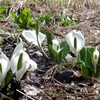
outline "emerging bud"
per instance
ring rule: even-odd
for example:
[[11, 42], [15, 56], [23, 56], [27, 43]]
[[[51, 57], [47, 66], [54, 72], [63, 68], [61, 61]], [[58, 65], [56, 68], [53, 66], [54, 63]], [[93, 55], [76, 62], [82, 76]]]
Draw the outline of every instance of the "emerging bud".
[[96, 46], [94, 53], [93, 51], [93, 57], [94, 67], [94, 71], [96, 74], [96, 68], [99, 58], [99, 51], [98, 51]]

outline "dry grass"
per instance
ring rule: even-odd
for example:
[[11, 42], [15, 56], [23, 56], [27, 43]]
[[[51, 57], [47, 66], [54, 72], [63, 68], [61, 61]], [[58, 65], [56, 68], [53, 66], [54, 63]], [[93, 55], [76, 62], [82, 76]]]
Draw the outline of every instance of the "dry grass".
[[75, 5], [73, 6], [83, 6], [83, 7], [87, 5], [88, 6], [98, 7], [100, 4], [100, 0], [26, 0], [30, 2], [31, 1], [35, 2], [33, 1], [40, 3], [38, 2], [43, 2], [49, 4], [49, 5], [56, 4], [60, 5], [65, 7], [69, 5], [71, 6]]

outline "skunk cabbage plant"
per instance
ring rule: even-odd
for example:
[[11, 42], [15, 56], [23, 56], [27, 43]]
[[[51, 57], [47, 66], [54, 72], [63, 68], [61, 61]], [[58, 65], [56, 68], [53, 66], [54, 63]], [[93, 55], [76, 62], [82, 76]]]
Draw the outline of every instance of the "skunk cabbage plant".
[[[48, 57], [44, 51], [41, 45], [44, 40], [46, 36], [46, 35], [40, 32], [38, 32], [38, 28], [37, 28], [36, 32], [34, 29], [33, 31], [29, 30], [24, 30], [22, 33], [23, 37], [29, 42], [30, 42], [39, 47], [41, 51], [46, 58], [48, 58]], [[38, 25], [36, 26], [38, 27]]]
[[[22, 40], [20, 37], [20, 42], [16, 47], [13, 53], [10, 63], [11, 69], [14, 75], [15, 74], [18, 80], [19, 79], [20, 80], [23, 76], [24, 74], [27, 70], [32, 71], [36, 69], [37, 68], [37, 64], [32, 60], [30, 58], [28, 54], [23, 50], [23, 45]], [[31, 67], [30, 69], [28, 68]]]
[[95, 48], [91, 46], [84, 46], [80, 52], [78, 56], [78, 63], [82, 71], [85, 76], [95, 77], [97, 77], [95, 78], [100, 77], [100, 61], [99, 50], [98, 52], [97, 47]]
[[83, 48], [85, 44], [85, 40], [81, 32], [79, 31], [73, 30], [67, 34], [66, 39], [66, 40], [69, 45], [71, 49], [72, 51], [73, 49], [73, 52], [77, 53]]
[[47, 32], [46, 31], [47, 43], [49, 55], [49, 58], [52, 60], [57, 61], [55, 62], [59, 63], [63, 60], [61, 59], [64, 59], [69, 52], [70, 50], [68, 43], [66, 41], [60, 42], [55, 38], [56, 39], [52, 39], [52, 37], [51, 33]]
[[61, 47], [60, 49], [60, 44], [58, 40], [57, 39], [53, 39], [52, 42], [53, 49], [58, 53], [63, 49]]

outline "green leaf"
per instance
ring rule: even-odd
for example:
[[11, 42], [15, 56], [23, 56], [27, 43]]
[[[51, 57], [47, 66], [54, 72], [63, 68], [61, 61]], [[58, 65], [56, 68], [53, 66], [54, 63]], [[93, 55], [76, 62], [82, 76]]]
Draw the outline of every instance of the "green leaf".
[[78, 20], [76, 20], [76, 24], [78, 24], [82, 21], [78, 18]]
[[1, 13], [0, 18], [0, 22], [3, 18], [4, 20], [4, 17]]
[[94, 68], [90, 66], [94, 66], [93, 61], [93, 53], [95, 49], [94, 47], [88, 47], [87, 50], [87, 62], [89, 63], [91, 70], [94, 70]]
[[24, 8], [20, 14], [16, 16], [16, 14], [12, 12], [10, 12], [10, 13], [12, 17], [12, 18], [16, 21], [14, 22], [18, 24], [20, 28], [30, 29], [33, 28], [34, 24], [33, 26], [33, 21], [32, 16], [30, 12], [30, 9], [26, 7], [27, 8]]
[[90, 46], [87, 46], [83, 47], [84, 48], [80, 51], [80, 55], [79, 56], [81, 57], [79, 57], [82, 61], [86, 62], [90, 65], [92, 66], [92, 61], [93, 53], [95, 49], [95, 48]]
[[78, 63], [77, 64], [79, 65], [84, 63], [84, 62], [80, 60], [76, 62]]
[[73, 15], [68, 16], [70, 19], [71, 20], [73, 21]]
[[21, 53], [18, 60], [17, 67], [17, 71], [21, 69], [22, 68], [23, 58], [23, 53]]
[[29, 20], [27, 16], [27, 12], [26, 14], [23, 14], [21, 13], [18, 18], [18, 22], [19, 20], [18, 24], [22, 24], [22, 25], [27, 27], [28, 23], [27, 21]]
[[72, 26], [73, 24], [73, 22], [71, 21], [69, 21], [67, 22], [68, 26]]
[[93, 57], [93, 53], [95, 49], [95, 48], [90, 46], [87, 46], [83, 47], [83, 48], [80, 52], [79, 57], [79, 61], [83, 62], [80, 64], [80, 67], [84, 75], [87, 76], [87, 75], [93, 77], [95, 76], [94, 71]]
[[23, 9], [22, 14], [26, 15], [24, 14], [28, 13], [31, 17], [30, 10], [30, 9], [26, 7], [26, 8]]
[[70, 51], [70, 48], [67, 42], [65, 41], [64, 41], [60, 43], [60, 48], [63, 48], [61, 52], [61, 57], [62, 59], [65, 58]]
[[0, 6], [0, 14], [1, 14], [8, 8], [6, 6]]
[[16, 15], [15, 13], [10, 11], [10, 14], [12, 18], [16, 21], [17, 16]]
[[85, 62], [87, 57], [87, 51], [86, 47], [83, 47], [81, 51], [80, 50], [79, 59], [82, 59], [80, 60]]
[[60, 63], [62, 61], [63, 57], [62, 58], [63, 49], [57, 54], [56, 59], [57, 63]]
[[32, 21], [32, 17], [30, 13], [30, 9], [28, 8], [24, 8], [22, 12], [20, 13], [18, 19], [19, 17], [19, 22], [27, 27], [31, 22]]
[[52, 18], [49, 12], [45, 14], [44, 18], [47, 23], [53, 19], [53, 16]]
[[65, 26], [66, 24], [67, 26], [67, 23], [65, 19], [64, 18], [60, 18], [60, 20], [61, 24]]
[[45, 13], [44, 15], [40, 15], [39, 21], [40, 20], [42, 22], [45, 20], [46, 23], [51, 22], [49, 21], [53, 20], [53, 18], [50, 14], [49, 12]]
[[56, 59], [56, 55], [57, 55], [55, 50], [53, 48], [51, 44], [48, 45], [50, 56], [51, 59], [54, 60]]
[[95, 77], [98, 77], [96, 78], [100, 77], [100, 65], [97, 65], [97, 69], [95, 70], [98, 72], [95, 73]]
[[73, 16], [71, 15], [69, 16], [67, 16], [66, 21], [66, 22], [68, 26], [72, 26], [74, 21], [73, 20]]
[[13, 73], [9, 70], [6, 75], [5, 80], [4, 78], [5, 84], [6, 86], [10, 81], [12, 79]]
[[67, 42], [65, 41], [60, 43], [60, 48], [62, 49], [58, 54], [57, 52], [56, 60], [59, 64], [62, 60], [63, 59], [66, 57], [70, 50], [70, 48]]
[[0, 71], [2, 74], [2, 66], [0, 62]]
[[47, 42], [47, 44], [51, 44], [52, 46], [52, 34], [50, 32], [46, 32]]
[[4, 20], [4, 17], [3, 12], [8, 8], [5, 6], [0, 6], [0, 22], [3, 18]]
[[86, 77], [91, 76], [91, 70], [90, 69], [85, 66], [87, 65], [81, 64], [80, 67], [83, 73]]
[[51, 51], [51, 47], [48, 46], [51, 45], [52, 45], [52, 36], [50, 32], [46, 32], [47, 43], [49, 55], [51, 59], [52, 57], [53, 56]]

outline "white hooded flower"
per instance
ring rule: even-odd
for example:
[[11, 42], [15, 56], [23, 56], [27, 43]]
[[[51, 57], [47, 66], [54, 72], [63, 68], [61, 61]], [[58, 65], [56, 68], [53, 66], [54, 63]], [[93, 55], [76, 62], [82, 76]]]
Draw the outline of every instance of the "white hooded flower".
[[[35, 45], [38, 46], [37, 38], [36, 33], [36, 31], [34, 30], [30, 31], [32, 30], [24, 30], [22, 33], [23, 37], [29, 42], [31, 42]], [[41, 45], [44, 40], [46, 36], [46, 35], [40, 32], [39, 32], [38, 36], [39, 44]]]
[[53, 49], [58, 53], [63, 49], [60, 48], [60, 44], [58, 40], [57, 39], [53, 39], [52, 41], [53, 45]]
[[3, 52], [1, 52], [0, 57], [0, 68], [1, 66], [0, 71], [0, 83], [2, 83], [2, 82], [6, 76], [7, 73], [10, 68], [9, 64], [9, 60]]
[[[32, 60], [31, 60], [29, 56], [23, 49], [23, 44], [21, 39], [20, 38], [20, 42], [16, 47], [13, 53], [13, 55], [10, 62], [11, 69], [14, 75], [15, 72], [16, 77], [19, 79], [21, 79], [26, 71], [28, 70], [31, 70], [32, 71], [37, 68], [37, 64]], [[19, 58], [22, 53], [23, 56], [21, 60], [23, 61], [19, 63], [22, 63], [22, 65], [20, 69], [18, 71], [18, 62], [19, 64], [18, 60], [19, 62]], [[30, 69], [29, 68], [30, 66], [30, 64], [32, 68]]]
[[95, 73], [96, 73], [96, 68], [99, 58], [99, 50], [98, 52], [97, 48], [96, 46], [94, 53], [93, 51], [93, 60]]
[[81, 32], [79, 31], [73, 30], [66, 35], [66, 40], [70, 47], [74, 52], [78, 52], [83, 48], [85, 44], [85, 40]]

